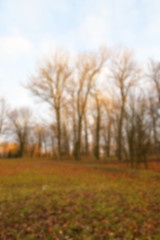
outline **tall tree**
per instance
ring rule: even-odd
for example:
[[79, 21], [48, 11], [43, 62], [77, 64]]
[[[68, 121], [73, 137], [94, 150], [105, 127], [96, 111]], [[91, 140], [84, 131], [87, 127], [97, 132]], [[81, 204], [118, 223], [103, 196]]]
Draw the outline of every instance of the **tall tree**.
[[117, 93], [119, 98], [120, 106], [120, 110], [118, 122], [117, 144], [117, 155], [119, 160], [123, 159], [122, 158], [122, 149], [123, 133], [122, 135], [123, 127], [123, 123], [125, 111], [126, 104], [129, 92], [133, 86], [137, 83], [137, 81], [139, 78], [140, 69], [138, 67], [136, 62], [133, 57], [133, 53], [127, 50], [121, 50], [117, 53], [119, 54], [115, 56], [114, 57], [111, 63], [111, 73], [113, 80], [114, 78], [116, 88], [115, 93]]
[[92, 89], [94, 88], [97, 75], [101, 72], [102, 68], [104, 65], [108, 56], [104, 50], [99, 53], [101, 54], [92, 54], [94, 53], [86, 54], [79, 54], [77, 58], [76, 67], [76, 79], [75, 77], [76, 85], [76, 90], [75, 88], [76, 94], [76, 102], [77, 122], [77, 138], [76, 140], [74, 154], [75, 152], [75, 157], [78, 161], [80, 158], [81, 144], [82, 124], [87, 105], [88, 99]]
[[57, 131], [58, 156], [58, 159], [60, 159], [61, 153], [61, 111], [65, 100], [66, 90], [66, 86], [72, 74], [72, 68], [71, 68], [68, 54], [60, 51], [56, 51], [52, 58], [45, 61], [44, 62], [43, 64], [38, 67], [37, 74], [33, 76], [28, 84], [27, 87], [33, 94], [49, 104], [51, 107], [52, 111], [54, 111], [56, 117]]
[[107, 98], [106, 96], [102, 98], [103, 112], [103, 120], [104, 118], [102, 125], [102, 129], [103, 129], [102, 133], [104, 141], [105, 147], [104, 145], [104, 150], [106, 154], [107, 157], [110, 157], [111, 149], [111, 140], [113, 131], [114, 113], [116, 109], [114, 109], [113, 96], [112, 97], [108, 94]]
[[150, 79], [155, 91], [156, 91], [157, 99], [160, 107], [160, 62], [158, 62], [151, 60], [149, 64], [148, 76], [149, 78]]
[[88, 130], [89, 126], [88, 125], [87, 113], [85, 110], [84, 117], [84, 151], [85, 155], [88, 155], [89, 151], [88, 135]]
[[14, 110], [10, 112], [9, 113], [8, 115], [9, 119], [8, 130], [12, 135], [19, 146], [18, 156], [21, 157], [24, 155], [25, 146], [26, 146], [28, 138], [31, 125], [31, 111], [27, 108], [22, 108]]
[[101, 123], [102, 107], [102, 102], [100, 98], [100, 92], [98, 91], [96, 91], [94, 95], [95, 103], [95, 109], [96, 113], [95, 120], [95, 133], [94, 150], [94, 154], [97, 160], [100, 158], [100, 135]]

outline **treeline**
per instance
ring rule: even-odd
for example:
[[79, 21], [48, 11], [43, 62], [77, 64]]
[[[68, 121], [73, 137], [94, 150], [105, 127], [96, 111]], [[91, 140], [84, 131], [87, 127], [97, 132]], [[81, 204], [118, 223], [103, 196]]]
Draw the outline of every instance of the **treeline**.
[[132, 52], [126, 49], [120, 49], [112, 51], [102, 47], [98, 52], [86, 53], [80, 53], [74, 56], [62, 51], [58, 50], [50, 57], [37, 66], [36, 73], [30, 78], [25, 86], [26, 90], [48, 104], [54, 120], [50, 123], [36, 123], [32, 116], [31, 110], [24, 108], [12, 110], [6, 110], [4, 101], [1, 101], [1, 111], [0, 128], [2, 133], [13, 141], [17, 143], [17, 150], [16, 155], [21, 157], [25, 154], [32, 156], [46, 154], [60, 159], [64, 156], [74, 156], [75, 160], [80, 160], [83, 155], [87, 156], [91, 155], [98, 159], [112, 156], [116, 156], [119, 161], [129, 161], [132, 167], [137, 167], [142, 161], [147, 168], [147, 162], [149, 157], [159, 159], [160, 147], [160, 122], [159, 118], [160, 110], [160, 62], [150, 61], [146, 65], [140, 66], [136, 60]]

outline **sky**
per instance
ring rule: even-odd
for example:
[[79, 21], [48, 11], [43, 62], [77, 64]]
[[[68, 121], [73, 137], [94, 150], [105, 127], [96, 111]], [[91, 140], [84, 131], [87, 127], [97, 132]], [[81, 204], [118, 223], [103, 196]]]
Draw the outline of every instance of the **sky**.
[[[105, 45], [110, 48], [116, 46], [123, 46], [135, 50], [137, 59], [142, 62], [147, 62], [150, 57], [158, 61], [160, 57], [160, 0], [0, 0], [0, 84], [1, 86], [0, 95], [6, 98], [12, 107], [28, 106], [32, 108], [35, 103], [34, 99], [27, 90], [23, 87], [27, 82], [30, 77], [35, 71], [37, 62], [41, 60], [56, 48], [63, 48], [72, 52], [89, 51], [96, 51], [101, 45]], [[40, 112], [43, 109], [38, 108]]]

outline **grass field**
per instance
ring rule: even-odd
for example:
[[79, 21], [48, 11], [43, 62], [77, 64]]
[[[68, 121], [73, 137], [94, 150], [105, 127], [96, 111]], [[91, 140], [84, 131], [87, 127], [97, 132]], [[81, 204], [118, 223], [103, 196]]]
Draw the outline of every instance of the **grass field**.
[[67, 161], [59, 162], [48, 160], [34, 160], [20, 159], [18, 160], [0, 160], [0, 240], [8, 240], [12, 239], [21, 240], [36, 240], [40, 239], [45, 240], [79, 240], [99, 240], [103, 239], [128, 240], [140, 240], [138, 239], [150, 240], [155, 239], [160, 240], [160, 164], [152, 164], [151, 170], [131, 170], [124, 165], [97, 163], [84, 163]]

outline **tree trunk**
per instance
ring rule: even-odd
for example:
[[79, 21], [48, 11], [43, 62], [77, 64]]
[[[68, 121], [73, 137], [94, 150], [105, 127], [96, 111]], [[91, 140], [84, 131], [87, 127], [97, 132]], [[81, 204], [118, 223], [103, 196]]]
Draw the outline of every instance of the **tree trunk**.
[[61, 155], [61, 123], [60, 112], [60, 108], [57, 108], [56, 111], [57, 125], [57, 135], [58, 149], [58, 161], [60, 159]]
[[23, 157], [24, 151], [24, 141], [22, 141], [24, 140], [20, 141], [18, 155], [19, 157]]
[[96, 126], [96, 130], [95, 145], [95, 156], [98, 161], [100, 157], [100, 145], [99, 147], [100, 143], [99, 145], [100, 139], [100, 110], [98, 105], [97, 111], [97, 115]]
[[82, 123], [82, 116], [79, 116], [78, 123], [78, 129], [77, 136], [77, 140], [75, 144], [75, 158], [76, 160], [80, 160], [81, 146], [81, 137]]
[[119, 120], [118, 133], [118, 137], [117, 146], [118, 144], [117, 149], [118, 147], [117, 152], [117, 156], [119, 161], [123, 160], [122, 159], [122, 133], [123, 125], [124, 111], [124, 104], [121, 109], [120, 119]]
[[111, 137], [111, 120], [109, 120], [109, 122], [107, 132], [107, 147], [106, 151], [107, 157], [110, 157], [110, 151]]
[[88, 155], [88, 128], [87, 124], [88, 126], [87, 121], [86, 114], [84, 117], [84, 123], [85, 127], [84, 125], [85, 129], [85, 148], [84, 151], [85, 149], [85, 154]]

